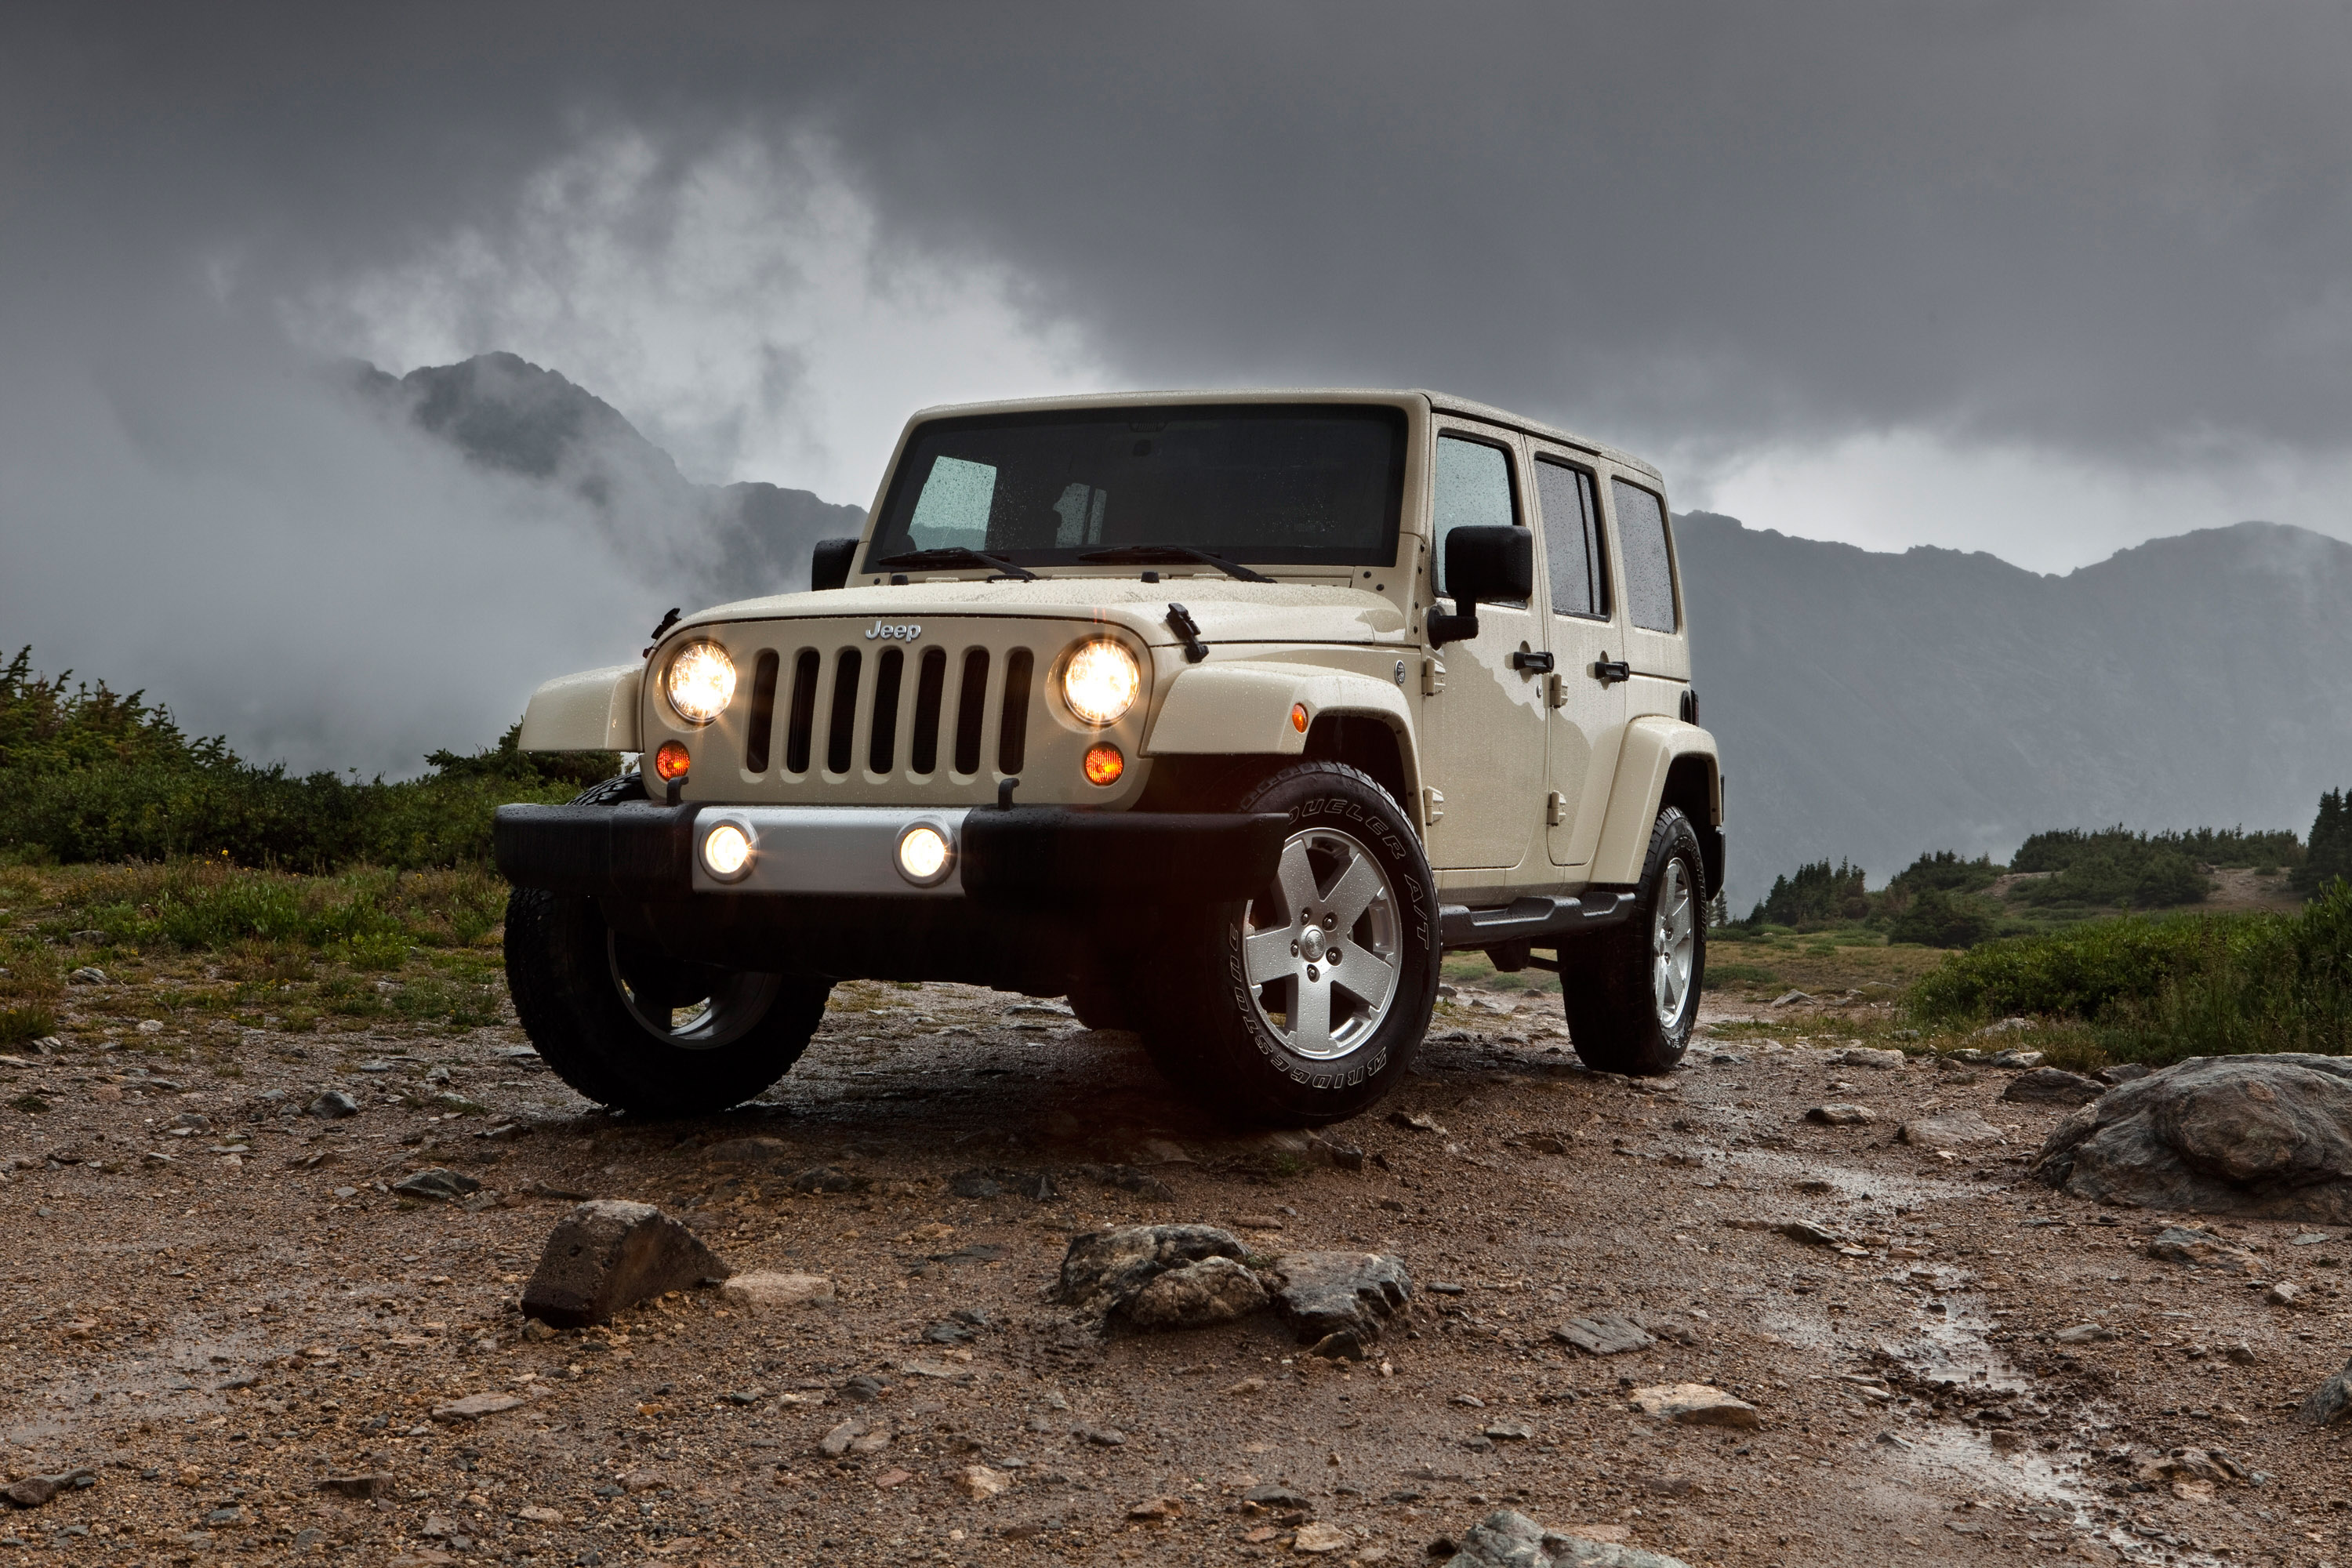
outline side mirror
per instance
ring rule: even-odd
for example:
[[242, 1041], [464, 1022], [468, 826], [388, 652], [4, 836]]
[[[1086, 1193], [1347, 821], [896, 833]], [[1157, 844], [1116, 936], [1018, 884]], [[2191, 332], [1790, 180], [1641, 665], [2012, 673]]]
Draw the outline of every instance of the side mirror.
[[1515, 526], [1456, 527], [1444, 542], [1444, 579], [1458, 612], [1449, 616], [1433, 607], [1429, 614], [1428, 639], [1432, 647], [1476, 637], [1480, 630], [1476, 613], [1479, 602], [1527, 602], [1532, 595], [1534, 578], [1531, 530]]
[[823, 540], [816, 542], [813, 549], [811, 570], [811, 589], [818, 591], [845, 588], [860, 540], [853, 538]]

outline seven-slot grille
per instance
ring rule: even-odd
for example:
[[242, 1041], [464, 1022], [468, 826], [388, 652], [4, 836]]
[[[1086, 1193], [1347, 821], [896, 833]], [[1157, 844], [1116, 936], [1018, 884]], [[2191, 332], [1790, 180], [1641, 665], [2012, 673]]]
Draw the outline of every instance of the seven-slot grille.
[[879, 778], [966, 785], [990, 774], [1017, 775], [1026, 763], [1036, 658], [1028, 646], [992, 647], [982, 639], [996, 622], [964, 622], [931, 646], [876, 643], [851, 627], [832, 637], [822, 624], [775, 622], [774, 645], [759, 651], [753, 663], [742, 760], [746, 772], [786, 784], [825, 787]]

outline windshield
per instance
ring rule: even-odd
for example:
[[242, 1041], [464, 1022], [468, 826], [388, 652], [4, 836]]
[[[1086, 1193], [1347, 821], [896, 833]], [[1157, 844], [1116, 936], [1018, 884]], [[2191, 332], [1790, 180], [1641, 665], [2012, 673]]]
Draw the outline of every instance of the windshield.
[[1407, 426], [1402, 409], [1373, 405], [1276, 405], [1117, 408], [941, 419], [918, 427], [895, 476], [864, 563], [866, 572], [884, 572], [887, 558], [923, 551], [964, 549], [1024, 565], [1078, 564], [1090, 553], [1177, 546], [1239, 562], [1281, 564], [1388, 565], [1396, 556]]

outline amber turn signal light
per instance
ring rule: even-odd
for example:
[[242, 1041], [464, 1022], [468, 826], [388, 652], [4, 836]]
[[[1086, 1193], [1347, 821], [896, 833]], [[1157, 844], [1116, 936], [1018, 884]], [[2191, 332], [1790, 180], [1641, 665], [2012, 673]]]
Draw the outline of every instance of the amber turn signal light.
[[1307, 707], [1302, 703], [1295, 703], [1290, 717], [1295, 731], [1303, 734], [1307, 731], [1309, 721]]
[[658, 777], [666, 783], [686, 778], [690, 767], [690, 757], [687, 747], [679, 742], [671, 741], [662, 743], [655, 755], [655, 770]]
[[1108, 785], [1115, 783], [1122, 776], [1124, 770], [1124, 757], [1117, 746], [1105, 743], [1089, 748], [1084, 758], [1084, 773], [1089, 782], [1097, 785]]

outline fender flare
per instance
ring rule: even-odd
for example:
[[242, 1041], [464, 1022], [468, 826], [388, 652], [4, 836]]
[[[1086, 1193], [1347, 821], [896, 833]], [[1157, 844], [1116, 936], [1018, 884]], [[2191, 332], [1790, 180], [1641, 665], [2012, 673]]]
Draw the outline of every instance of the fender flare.
[[1635, 885], [1641, 880], [1653, 831], [1676, 763], [1700, 758], [1706, 773], [1703, 813], [1687, 812], [1704, 839], [1722, 823], [1721, 775], [1715, 737], [1697, 726], [1663, 716], [1643, 716], [1630, 721], [1622, 741], [1601, 829], [1591, 869], [1591, 881], [1604, 885]]
[[[1171, 681], [1141, 749], [1145, 755], [1239, 753], [1293, 755], [1303, 753], [1315, 720], [1328, 714], [1371, 717], [1387, 724], [1397, 735], [1400, 752], [1409, 760], [1419, 756], [1413, 720], [1402, 689], [1372, 677], [1320, 666], [1239, 660], [1202, 665], [1181, 670]], [[1303, 703], [1308, 715], [1307, 731], [1294, 724], [1293, 710]]]
[[539, 686], [529, 700], [517, 741], [518, 750], [548, 752], [591, 751], [636, 752], [640, 750], [638, 704], [645, 669], [641, 663], [598, 668], [559, 678]]

